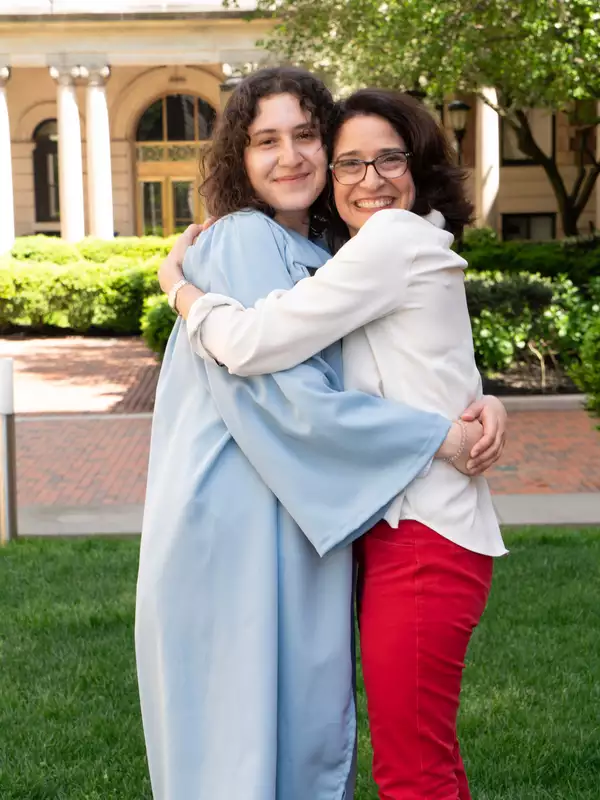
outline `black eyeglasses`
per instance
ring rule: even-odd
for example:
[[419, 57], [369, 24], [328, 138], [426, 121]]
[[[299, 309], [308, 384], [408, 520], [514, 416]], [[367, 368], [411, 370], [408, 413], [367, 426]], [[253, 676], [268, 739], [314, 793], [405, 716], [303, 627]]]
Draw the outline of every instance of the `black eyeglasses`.
[[339, 183], [349, 185], [361, 182], [365, 178], [369, 166], [373, 166], [378, 175], [385, 179], [398, 178], [405, 174], [408, 167], [408, 160], [413, 155], [409, 152], [399, 150], [382, 154], [376, 158], [369, 161], [353, 158], [339, 160], [329, 165], [334, 177]]

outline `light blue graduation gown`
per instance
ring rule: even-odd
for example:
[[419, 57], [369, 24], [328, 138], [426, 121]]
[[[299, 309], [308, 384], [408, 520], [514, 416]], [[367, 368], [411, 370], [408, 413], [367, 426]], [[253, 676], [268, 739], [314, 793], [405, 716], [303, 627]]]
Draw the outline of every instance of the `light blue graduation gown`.
[[[352, 682], [352, 554], [347, 544], [381, 518], [390, 500], [422, 470], [446, 435], [450, 423], [445, 419], [357, 392], [341, 391], [339, 344], [291, 370], [248, 379], [231, 376], [226, 369], [203, 361], [191, 351], [184, 323], [179, 319], [169, 341], [157, 390], [137, 592], [136, 647], [142, 712], [154, 800], [351, 800], [350, 777], [356, 730]], [[230, 295], [250, 306], [274, 289], [288, 288], [327, 260], [327, 252], [257, 212], [239, 212], [216, 223], [188, 253], [183, 269], [188, 279], [205, 290]]]

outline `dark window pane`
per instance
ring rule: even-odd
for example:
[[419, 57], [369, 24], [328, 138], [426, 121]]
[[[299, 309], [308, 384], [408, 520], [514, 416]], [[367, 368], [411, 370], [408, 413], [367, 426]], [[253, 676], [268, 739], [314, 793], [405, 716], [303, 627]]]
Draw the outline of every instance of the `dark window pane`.
[[60, 220], [58, 177], [58, 161], [57, 142], [49, 139], [43, 139], [36, 144], [33, 153], [35, 212], [37, 222], [51, 222]]
[[555, 214], [519, 214], [517, 215], [503, 215], [502, 220], [502, 237], [504, 241], [517, 240], [546, 241], [555, 238]]
[[211, 138], [216, 117], [216, 113], [215, 109], [202, 99], [198, 99], [198, 114], [199, 140], [207, 140]]
[[174, 218], [173, 222], [174, 226], [174, 232], [179, 233], [186, 229], [194, 220], [194, 183], [191, 181], [174, 181], [172, 185]]
[[523, 240], [529, 238], [529, 234], [528, 217], [522, 217], [504, 215], [503, 219], [502, 232], [503, 240], [507, 241], [514, 240]]
[[169, 95], [167, 98], [167, 139], [170, 141], [194, 141], [194, 97], [186, 95]]
[[160, 236], [164, 235], [162, 201], [162, 184], [159, 182], [145, 182], [141, 184], [142, 192], [142, 208], [143, 230], [143, 235], [156, 235]]
[[141, 118], [139, 123], [136, 137], [137, 141], [163, 141], [163, 99], [161, 98], [151, 105], [144, 113]]
[[34, 132], [33, 138], [35, 142], [47, 140], [57, 141], [58, 137], [57, 119], [48, 119], [38, 125]]

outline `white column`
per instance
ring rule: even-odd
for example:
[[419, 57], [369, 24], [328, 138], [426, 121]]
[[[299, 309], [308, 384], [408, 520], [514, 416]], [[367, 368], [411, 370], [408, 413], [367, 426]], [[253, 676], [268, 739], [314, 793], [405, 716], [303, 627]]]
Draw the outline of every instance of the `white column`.
[[[498, 228], [497, 202], [500, 184], [500, 118], [496, 111], [480, 97], [478, 97], [476, 111], [476, 140], [475, 185], [476, 226], [481, 227], [489, 226], [494, 228]], [[497, 104], [497, 99], [496, 89], [487, 88], [482, 91], [490, 103]]]
[[86, 99], [86, 117], [88, 192], [89, 226], [91, 235], [103, 239], [112, 239], [114, 235], [114, 225], [110, 131], [105, 84], [110, 72], [107, 66], [100, 69], [91, 71], [88, 80]]
[[6, 91], [6, 84], [10, 76], [10, 68], [6, 66], [0, 66], [0, 255], [10, 250], [14, 244], [15, 234], [14, 205], [11, 148], [11, 139], [7, 98]]
[[79, 76], [79, 67], [64, 70], [52, 67], [51, 74], [58, 82], [57, 98], [59, 181], [61, 235], [64, 240], [75, 242], [85, 237], [83, 176], [81, 130], [74, 78]]

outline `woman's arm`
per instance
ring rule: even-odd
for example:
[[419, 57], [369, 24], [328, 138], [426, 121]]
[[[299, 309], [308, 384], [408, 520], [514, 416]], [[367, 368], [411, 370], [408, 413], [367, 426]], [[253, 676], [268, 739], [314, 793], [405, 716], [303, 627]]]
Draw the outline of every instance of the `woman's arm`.
[[[188, 332], [193, 348], [204, 358], [212, 358], [228, 367], [231, 373], [245, 376], [275, 372], [292, 367], [358, 328], [399, 308], [403, 302], [413, 260], [420, 251], [439, 263], [450, 260], [456, 266], [462, 265], [462, 259], [450, 250], [451, 236], [420, 217], [409, 212], [393, 210], [379, 212], [370, 219], [356, 236], [351, 240], [311, 278], [300, 281], [289, 291], [277, 291], [258, 301], [253, 308], [246, 308], [227, 297], [212, 294], [205, 297], [194, 287], [186, 286], [178, 293], [177, 309], [188, 320]], [[179, 277], [175, 268], [170, 285]]]
[[[500, 401], [493, 397], [486, 397], [466, 409], [462, 418], [466, 421], [480, 420], [484, 425], [484, 433], [479, 446], [473, 450], [472, 459], [467, 463], [459, 460], [455, 465], [459, 470], [472, 475], [479, 474], [490, 467], [500, 456], [504, 447], [507, 422], [506, 412]], [[246, 346], [244, 330], [249, 319], [265, 301], [259, 300], [256, 307], [244, 311], [244, 306], [236, 300], [216, 294], [208, 294], [209, 309], [222, 298], [223, 302], [234, 304], [215, 308], [208, 316], [203, 326], [204, 334], [221, 358], [226, 358], [226, 354], [220, 348], [222, 344], [227, 342], [231, 325], [241, 325], [238, 341], [241, 348]], [[188, 248], [204, 228], [200, 226], [191, 226], [179, 238], [161, 268], [159, 276], [163, 290], [168, 291], [183, 275], [181, 264]], [[186, 318], [198, 299], [205, 297], [204, 293], [189, 283], [177, 295], [177, 308]], [[271, 297], [282, 309], [281, 299], [294, 297], [295, 293], [314, 282], [315, 287], [319, 286], [320, 277], [329, 265], [324, 265], [313, 278], [302, 281], [289, 291], [271, 293]], [[436, 457], [445, 458], [454, 454], [460, 438], [460, 427], [454, 426], [445, 442], [436, 453]], [[263, 356], [269, 359], [269, 352], [278, 345], [270, 335], [270, 330], [264, 327], [259, 330], [266, 348]], [[199, 335], [192, 334], [191, 341], [196, 351], [203, 349]], [[290, 358], [290, 354], [284, 349], [281, 353], [275, 353], [276, 357]], [[298, 334], [304, 334], [311, 329], [303, 323]], [[431, 223], [421, 220], [427, 234]], [[296, 362], [295, 352], [291, 361]], [[276, 317], [278, 306], [274, 305]], [[332, 339], [337, 338], [337, 330]], [[319, 343], [318, 348], [326, 345]], [[206, 355], [211, 361], [210, 354]]]
[[[198, 369], [205, 370], [214, 402], [231, 436], [266, 484], [321, 554], [349, 542], [384, 515], [390, 501], [419, 474], [451, 432], [457, 438], [447, 454], [453, 455], [462, 442], [461, 427], [442, 417], [356, 391], [343, 391], [339, 378], [323, 359], [315, 357], [292, 369], [269, 375], [241, 379], [208, 362], [198, 362]], [[285, 248], [272, 223], [261, 215], [241, 214], [224, 219], [195, 247], [189, 249], [183, 269], [188, 278], [214, 291], [236, 297], [248, 305], [271, 290], [293, 285], [283, 257]], [[184, 339], [167, 352], [169, 357], [188, 344]], [[478, 422], [467, 427], [478, 438]], [[195, 380], [193, 369], [187, 380]]]

